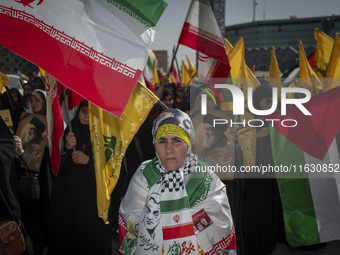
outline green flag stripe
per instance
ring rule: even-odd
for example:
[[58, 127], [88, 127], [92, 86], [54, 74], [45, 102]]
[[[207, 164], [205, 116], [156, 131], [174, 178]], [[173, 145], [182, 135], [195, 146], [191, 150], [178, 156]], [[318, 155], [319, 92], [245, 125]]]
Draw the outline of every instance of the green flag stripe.
[[150, 70], [153, 70], [153, 66], [151, 62], [150, 57], [148, 57], [147, 64], [147, 65]]
[[162, 214], [163, 213], [170, 213], [184, 210], [190, 208], [187, 196], [177, 200], [173, 200], [161, 201], [160, 206]]
[[[286, 237], [289, 244], [294, 247], [319, 243], [320, 241], [314, 206], [307, 173], [303, 173], [296, 178], [280, 178], [280, 175], [277, 175], [277, 180], [281, 198], [283, 210], [286, 234]], [[303, 151], [290, 141], [274, 128], [270, 129], [271, 140], [274, 162], [275, 165], [303, 165], [306, 163]], [[301, 226], [303, 226], [303, 231], [301, 231]]]
[[154, 165], [155, 163], [158, 159], [156, 156], [153, 160], [147, 163], [144, 163], [142, 166], [142, 170], [143, 174], [146, 179], [148, 184], [148, 188], [151, 188], [155, 183], [159, 181], [162, 177], [161, 173], [157, 169]]
[[141, 22], [143, 24], [149, 27], [155, 27], [159, 19], [167, 6], [167, 2], [160, 0], [141, 0], [137, 1], [121, 0], [106, 0], [115, 6], [119, 9], [127, 13], [127, 14]]

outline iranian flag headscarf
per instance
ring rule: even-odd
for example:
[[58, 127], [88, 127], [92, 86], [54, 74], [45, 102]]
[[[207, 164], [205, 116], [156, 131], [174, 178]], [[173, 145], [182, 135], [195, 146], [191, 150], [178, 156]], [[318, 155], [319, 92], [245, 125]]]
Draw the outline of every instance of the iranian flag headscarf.
[[215, 174], [207, 171], [204, 163], [199, 161], [191, 151], [195, 141], [195, 137], [193, 125], [188, 115], [177, 109], [168, 109], [157, 117], [154, 123], [152, 133], [155, 144], [160, 137], [167, 136], [176, 136], [184, 140], [188, 145], [187, 156], [182, 166], [172, 172], [165, 169], [158, 157], [142, 163], [131, 180], [126, 194], [120, 206], [119, 232], [120, 238], [120, 254], [160, 254], [164, 253], [177, 254], [217, 254], [224, 251], [236, 252], [236, 242], [232, 218], [224, 184], [220, 180]]

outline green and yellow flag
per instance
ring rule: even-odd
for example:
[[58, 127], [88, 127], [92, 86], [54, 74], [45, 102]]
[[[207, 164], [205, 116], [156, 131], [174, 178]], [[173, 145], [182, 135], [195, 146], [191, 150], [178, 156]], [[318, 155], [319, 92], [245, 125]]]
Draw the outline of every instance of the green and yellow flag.
[[326, 74], [325, 85], [325, 91], [329, 90], [336, 87], [340, 86], [339, 82], [340, 80], [340, 53], [340, 44], [339, 33], [336, 33], [334, 44], [334, 45], [330, 59]]
[[160, 81], [159, 76], [157, 70], [157, 63], [155, 60], [153, 63], [153, 85], [160, 84]]
[[124, 111], [121, 119], [116, 117], [93, 104], [89, 102], [90, 122], [90, 127], [92, 147], [95, 168], [97, 189], [97, 204], [99, 217], [103, 218], [104, 222], [107, 222], [110, 203], [110, 196], [118, 180], [120, 172], [122, 159], [128, 146], [136, 133], [148, 115], [151, 109], [158, 100], [156, 96], [138, 81], [138, 82]]
[[225, 48], [227, 55], [228, 55], [233, 48], [232, 44], [225, 38], [224, 39], [225, 43], [223, 44], [225, 44]]
[[0, 73], [0, 94], [2, 94], [6, 92], [6, 90], [5, 86], [8, 86], [9, 80], [10, 82], [10, 77], [6, 75], [1, 72]]
[[188, 64], [188, 69], [190, 76], [190, 78], [194, 77], [198, 77], [197, 71], [195, 67], [192, 63], [188, 57], [187, 55], [186, 57]]
[[189, 85], [191, 81], [191, 78], [188, 70], [183, 60], [182, 59], [181, 74], [181, 83], [185, 85], [185, 88], [186, 90]]
[[273, 85], [274, 87], [278, 88], [278, 100], [282, 101], [281, 100], [281, 90], [282, 84], [280, 76], [280, 71], [278, 63], [275, 52], [275, 49], [273, 45], [271, 53], [271, 57], [269, 71], [268, 79], [269, 83]]
[[326, 72], [328, 64], [329, 63], [332, 50], [333, 46], [334, 40], [326, 34], [319, 30], [319, 29], [315, 28], [314, 33], [315, 40], [317, 41], [317, 47], [315, 52], [313, 69], [316, 74], [319, 78], [322, 78], [326, 76]]
[[300, 78], [298, 83], [298, 87], [302, 87], [307, 89], [311, 92], [311, 96], [319, 94], [322, 89], [323, 89], [323, 85], [309, 64], [308, 60], [306, 56], [304, 48], [301, 39], [299, 42], [299, 64], [300, 72], [299, 76]]

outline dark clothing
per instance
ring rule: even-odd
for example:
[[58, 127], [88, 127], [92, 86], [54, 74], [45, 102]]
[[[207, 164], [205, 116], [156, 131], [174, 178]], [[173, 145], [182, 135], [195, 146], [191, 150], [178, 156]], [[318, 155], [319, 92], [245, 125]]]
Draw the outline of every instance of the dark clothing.
[[[14, 141], [13, 136], [10, 131], [1, 117], [0, 118], [0, 189], [4, 197], [0, 196], [0, 220], [12, 219], [12, 213], [17, 221], [21, 218], [20, 207], [17, 197], [17, 190], [15, 170], [14, 160], [15, 154], [15, 145]], [[7, 208], [6, 201], [8, 205], [10, 210], [10, 212]]]
[[9, 109], [11, 116], [13, 124], [14, 131], [18, 130], [17, 129], [20, 118], [21, 115], [24, 110], [23, 107], [20, 106], [15, 103], [10, 94], [7, 90], [4, 94], [0, 94], [0, 110], [2, 110]]
[[[285, 236], [283, 220], [282, 206], [279, 192], [277, 182], [274, 175], [266, 176], [268, 178], [258, 178], [259, 176], [252, 175], [253, 178], [249, 178], [245, 179], [245, 209], [244, 207], [245, 215], [244, 225], [245, 231], [245, 246], [246, 254], [263, 255], [270, 254], [275, 250], [277, 241], [285, 243]], [[271, 137], [267, 136], [262, 138], [257, 138], [256, 153], [256, 165], [274, 165], [271, 149], [270, 138]]]
[[[237, 255], [246, 255], [244, 247], [244, 187], [244, 180], [240, 173], [236, 173], [233, 180], [225, 180], [221, 181], [226, 185], [227, 194], [230, 206], [235, 229], [237, 249]], [[235, 166], [238, 171], [243, 164], [243, 152], [239, 143], [235, 140], [234, 147], [234, 163]]]
[[[109, 213], [109, 224], [105, 224], [103, 220], [98, 217], [96, 183], [90, 136], [89, 125], [81, 125], [79, 119], [79, 112], [83, 104], [81, 104], [74, 118], [71, 123], [77, 141], [76, 150], [81, 151], [89, 157], [89, 162], [85, 165], [79, 164], [75, 164], [72, 158], [72, 150], [68, 150], [64, 147], [66, 153], [61, 156], [61, 161], [57, 179], [52, 192], [51, 211], [51, 221], [49, 235], [49, 254], [54, 254], [58, 255], [67, 254], [111, 254], [112, 220]], [[65, 144], [66, 135], [69, 131], [68, 127], [63, 138]]]

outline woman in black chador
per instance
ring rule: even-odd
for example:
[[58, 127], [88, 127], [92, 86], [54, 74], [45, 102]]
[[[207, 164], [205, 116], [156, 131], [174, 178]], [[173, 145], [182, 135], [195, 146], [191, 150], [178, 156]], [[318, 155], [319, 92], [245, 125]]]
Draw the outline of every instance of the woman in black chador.
[[[49, 239], [49, 254], [56, 254], [60, 255], [65, 254], [111, 254], [111, 221], [109, 216], [110, 224], [105, 224], [103, 220], [98, 217], [97, 206], [96, 183], [90, 136], [89, 121], [88, 103], [85, 99], [80, 104], [75, 117], [71, 122], [73, 133], [69, 131], [69, 126], [65, 131], [63, 139], [63, 148], [58, 176], [57, 180], [52, 192], [51, 221]], [[75, 151], [72, 150], [75, 146]]]

